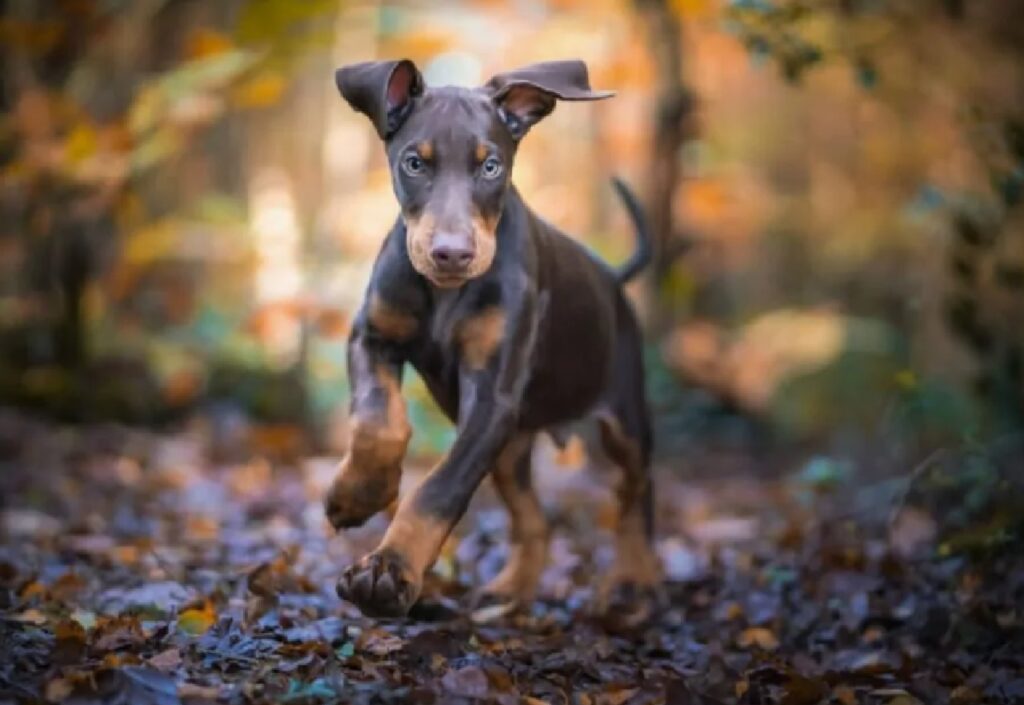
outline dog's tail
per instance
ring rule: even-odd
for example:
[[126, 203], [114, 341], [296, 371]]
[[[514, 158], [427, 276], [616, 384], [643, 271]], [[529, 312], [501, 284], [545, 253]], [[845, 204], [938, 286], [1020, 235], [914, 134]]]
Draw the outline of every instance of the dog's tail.
[[629, 260], [616, 270], [616, 277], [620, 284], [628, 282], [641, 272], [650, 262], [653, 256], [651, 235], [643, 210], [636, 196], [624, 182], [617, 177], [612, 177], [612, 183], [617, 193], [623, 202], [631, 220], [635, 231], [637, 246]]

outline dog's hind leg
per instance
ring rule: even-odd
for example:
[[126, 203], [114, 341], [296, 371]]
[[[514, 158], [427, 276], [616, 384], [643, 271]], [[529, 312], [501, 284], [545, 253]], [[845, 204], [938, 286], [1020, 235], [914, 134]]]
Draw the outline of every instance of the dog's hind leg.
[[499, 457], [491, 474], [492, 480], [509, 513], [510, 523], [508, 556], [502, 571], [481, 590], [482, 598], [511, 599], [524, 603], [533, 599], [547, 559], [548, 543], [548, 528], [542, 507], [532, 485], [531, 453], [534, 434], [522, 434], [515, 437], [506, 447]]
[[641, 341], [631, 315], [627, 322], [636, 334], [620, 336], [617, 342], [615, 375], [606, 405], [597, 415], [602, 445], [607, 455], [621, 472], [616, 492], [619, 508], [615, 539], [615, 562], [599, 594], [599, 608], [617, 626], [625, 628], [644, 622], [651, 616], [663, 599], [661, 566], [653, 545], [653, 487], [650, 470], [652, 438], [644, 388]]

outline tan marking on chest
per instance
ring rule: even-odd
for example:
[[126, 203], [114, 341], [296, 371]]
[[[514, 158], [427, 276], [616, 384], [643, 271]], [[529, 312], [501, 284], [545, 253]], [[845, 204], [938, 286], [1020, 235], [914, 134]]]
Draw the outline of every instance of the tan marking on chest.
[[384, 337], [395, 340], [406, 340], [414, 335], [418, 326], [418, 321], [413, 315], [399, 310], [384, 301], [378, 293], [373, 293], [370, 299], [367, 315], [372, 327]]
[[499, 307], [495, 306], [489, 308], [465, 321], [459, 326], [458, 339], [463, 358], [472, 369], [482, 369], [494, 355], [504, 337], [506, 320], [504, 311]]

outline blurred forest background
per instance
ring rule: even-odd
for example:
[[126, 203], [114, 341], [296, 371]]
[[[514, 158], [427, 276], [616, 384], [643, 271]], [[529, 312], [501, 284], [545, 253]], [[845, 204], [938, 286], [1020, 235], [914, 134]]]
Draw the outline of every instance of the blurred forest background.
[[[1024, 0], [0, 0], [0, 703], [385, 702], [675, 703], [920, 705], [1024, 702], [1024, 118]], [[634, 237], [607, 178], [620, 174], [643, 197], [657, 241], [655, 264], [628, 291], [644, 321], [649, 393], [655, 424], [655, 546], [666, 574], [666, 611], [632, 635], [613, 635], [593, 618], [594, 577], [611, 574], [617, 508], [606, 475], [575, 471], [603, 465], [581, 442], [534, 448], [535, 485], [554, 532], [538, 600], [516, 611], [472, 604], [472, 593], [500, 570], [512, 531], [486, 482], [428, 574], [422, 611], [406, 623], [366, 619], [334, 594], [339, 571], [376, 546], [389, 520], [383, 511], [358, 529], [334, 533], [321, 509], [346, 437], [345, 341], [381, 241], [398, 211], [382, 149], [368, 121], [345, 105], [333, 84], [336, 67], [372, 58], [413, 58], [430, 84], [480, 85], [495, 73], [535, 61], [578, 56], [615, 100], [561, 105], [524, 140], [512, 177], [531, 206], [613, 263], [628, 257]], [[447, 450], [454, 433], [410, 371], [404, 386], [414, 430], [405, 487]]]
[[[479, 85], [495, 72], [546, 58], [585, 58], [595, 85], [619, 93], [611, 102], [562, 106], [525, 140], [513, 178], [535, 209], [615, 262], [627, 256], [633, 240], [606, 178], [619, 173], [641, 190], [657, 234], [658, 258], [650, 274], [632, 293], [649, 332], [650, 383], [661, 458], [737, 452], [756, 458], [810, 458], [811, 471], [838, 475], [853, 467], [907, 471], [934, 449], [954, 449], [974, 457], [1024, 457], [1019, 432], [1024, 414], [1024, 208], [1024, 1], [1007, 0], [487, 0], [370, 3], [341, 0], [0, 0], [0, 402], [71, 422], [113, 420], [144, 424], [195, 421], [226, 437], [241, 434], [269, 452], [289, 454], [310, 447], [336, 451], [346, 407], [344, 340], [380, 242], [397, 211], [383, 155], [369, 125], [339, 99], [332, 78], [337, 65], [381, 57], [412, 57], [432, 84]], [[453, 432], [413, 381], [414, 453], [426, 459], [445, 450]]]

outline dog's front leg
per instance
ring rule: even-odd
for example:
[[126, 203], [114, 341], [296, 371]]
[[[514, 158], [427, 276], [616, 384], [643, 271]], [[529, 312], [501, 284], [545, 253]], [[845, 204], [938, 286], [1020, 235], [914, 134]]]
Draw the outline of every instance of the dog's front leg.
[[528, 376], [528, 368], [536, 336], [537, 314], [531, 296], [511, 322], [503, 309], [489, 309], [464, 322], [460, 334], [460, 400], [458, 434], [450, 453], [401, 504], [393, 521], [379, 547], [346, 570], [338, 584], [339, 596], [359, 606], [363, 613], [386, 616], [403, 616], [419, 596], [424, 574], [434, 562], [446, 538], [465, 510], [474, 492], [516, 430], [518, 408]]
[[362, 322], [357, 322], [350, 337], [348, 349], [348, 368], [352, 393], [348, 433], [348, 448], [339, 467], [339, 472], [325, 499], [325, 513], [335, 528], [358, 526], [397, 498], [401, 475], [401, 466], [411, 434], [404, 402], [400, 392], [402, 362], [394, 344], [376, 335]]

